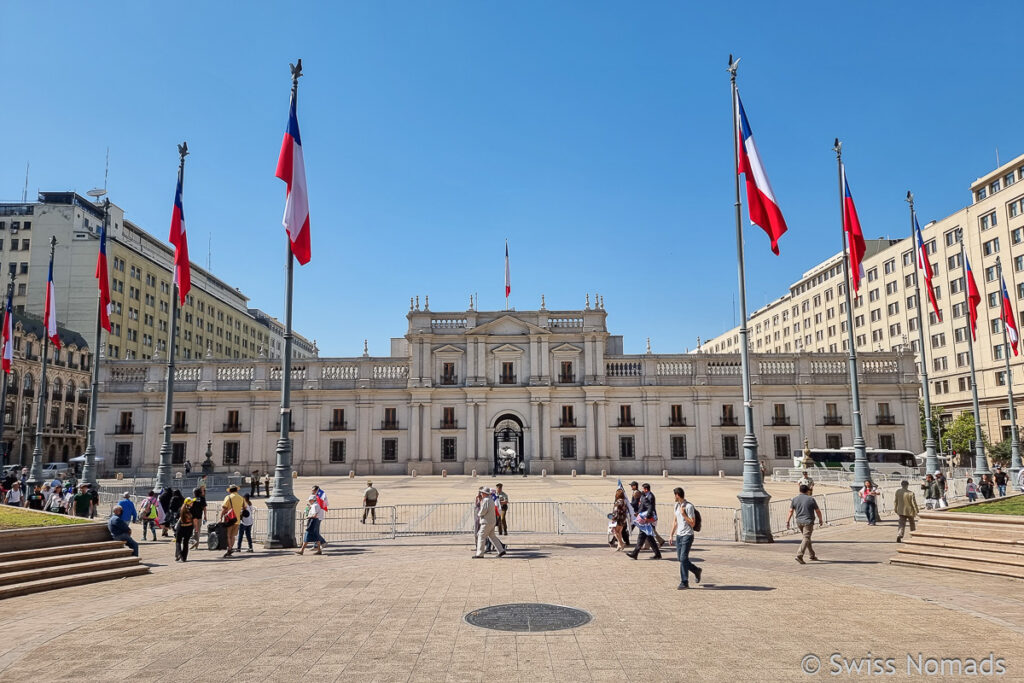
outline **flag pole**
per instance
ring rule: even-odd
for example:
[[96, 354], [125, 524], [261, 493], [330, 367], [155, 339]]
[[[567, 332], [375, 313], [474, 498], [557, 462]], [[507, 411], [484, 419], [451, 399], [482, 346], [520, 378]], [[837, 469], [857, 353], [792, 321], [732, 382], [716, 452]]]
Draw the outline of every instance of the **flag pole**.
[[964, 284], [965, 300], [967, 308], [968, 326], [967, 335], [974, 419], [975, 443], [975, 463], [974, 476], [979, 479], [983, 475], [991, 474], [984, 451], [980, 421], [980, 408], [977, 388], [975, 364], [973, 346], [973, 332], [976, 327], [977, 318], [973, 326], [971, 322], [971, 312], [969, 279], [973, 274], [969, 275], [967, 270], [968, 262], [962, 228], [957, 228], [957, 238], [961, 246], [961, 253], [964, 266]]
[[[6, 406], [9, 373], [5, 373], [0, 391], [0, 442], [0, 446], [3, 450], [2, 459], [4, 465], [10, 464], [10, 452], [7, 446], [6, 442], [2, 442], [2, 435], [6, 432], [7, 422], [6, 417], [7, 413]], [[7, 290], [7, 294], [4, 304], [5, 317], [7, 314], [7, 304], [11, 302], [14, 288], [15, 272], [12, 268], [9, 273], [9, 282]], [[13, 349], [13, 338], [10, 341]], [[6, 347], [2, 350], [6, 353]], [[13, 317], [13, 308], [11, 314]], [[13, 319], [12, 322], [11, 320], [13, 330]]]
[[[82, 480], [91, 485], [92, 490], [97, 490], [97, 485], [95, 461], [96, 453], [96, 431], [99, 367], [102, 327], [102, 289], [98, 287], [97, 298], [97, 314], [94, 340], [94, 345], [91, 351], [91, 380], [89, 410], [89, 419], [87, 433], [87, 445], [83, 454], [84, 460], [82, 475]], [[103, 228], [105, 236], [108, 223], [110, 202], [108, 197], [104, 202]]]
[[[298, 500], [293, 491], [292, 474], [292, 446], [290, 438], [291, 409], [290, 402], [291, 364], [293, 337], [292, 328], [294, 259], [290, 242], [286, 234], [286, 284], [284, 350], [282, 355], [280, 429], [276, 450], [276, 460], [273, 490], [266, 503], [269, 511], [267, 539], [264, 543], [264, 548], [291, 548], [296, 546], [295, 529], [295, 512]], [[291, 98], [297, 98], [298, 80], [301, 76], [301, 59], [291, 68], [292, 80]]]
[[867, 520], [864, 503], [859, 495], [865, 481], [870, 480], [871, 474], [866, 455], [866, 445], [863, 432], [857, 369], [857, 360], [853, 320], [851, 291], [852, 285], [848, 251], [848, 240], [845, 225], [846, 210], [845, 203], [844, 171], [842, 160], [842, 142], [836, 137], [833, 149], [837, 159], [839, 197], [840, 202], [842, 251], [843, 256], [844, 282], [849, 353], [848, 362], [851, 390], [851, 408], [854, 433], [853, 441], [854, 451], [854, 478], [850, 485], [855, 501], [855, 520], [863, 521]]
[[911, 242], [917, 255], [915, 277], [917, 320], [919, 336], [919, 348], [921, 360], [921, 383], [925, 414], [926, 436], [925, 442], [926, 458], [926, 473], [933, 473], [941, 468], [936, 453], [936, 443], [933, 431], [929, 383], [927, 367], [927, 359], [923, 318], [923, 309], [924, 305], [921, 293], [920, 280], [923, 275], [921, 260], [927, 254], [922, 254], [923, 246], [917, 244], [917, 224], [913, 192], [908, 191], [906, 200], [910, 207], [911, 237]]
[[754, 430], [749, 367], [749, 352], [744, 265], [744, 254], [739, 173], [737, 89], [736, 78], [738, 63], [730, 54], [728, 70], [730, 74], [732, 105], [732, 123], [734, 156], [735, 206], [739, 299], [741, 317], [740, 336], [740, 346], [745, 433], [743, 443], [744, 456], [742, 490], [737, 496], [741, 503], [742, 527], [740, 540], [747, 543], [773, 543], [768, 506], [771, 496], [765, 491], [758, 458], [758, 445]]
[[[1020, 482], [1018, 480], [1018, 473], [1022, 466], [1012, 388], [1012, 371], [1010, 365], [1010, 349], [1008, 339], [1008, 334], [1006, 330], [1006, 320], [1002, 322], [1003, 333], [1003, 346], [1006, 369], [1006, 375], [1005, 379], [1007, 388], [1009, 415], [1011, 426], [1011, 457], [1010, 474], [1014, 488], [1021, 490]], [[996, 263], [1000, 285], [1000, 308], [1004, 311], [1003, 292], [1005, 285], [1003, 279], [1000, 257], [997, 256]], [[1008, 289], [1005, 295], [1009, 296]], [[1009, 315], [1013, 314], [1012, 309]]]
[[[40, 377], [37, 422], [34, 448], [28, 482], [30, 487], [43, 483], [42, 466], [42, 438], [44, 426], [47, 392], [46, 373], [48, 360], [49, 338], [47, 327], [47, 322], [44, 318], [43, 325], [43, 344], [41, 360], [41, 373]], [[49, 267], [51, 274], [57, 240], [55, 236], [51, 235], [50, 242], [50, 252]], [[46, 296], [49, 297], [49, 284], [47, 290]]]
[[[170, 329], [168, 335], [168, 350], [167, 373], [165, 381], [165, 390], [163, 439], [159, 454], [159, 463], [157, 471], [157, 486], [164, 488], [170, 488], [172, 484], [172, 446], [171, 442], [173, 407], [173, 397], [175, 373], [175, 348], [179, 293], [176, 265], [172, 280]], [[187, 143], [183, 142], [178, 148], [180, 159], [178, 173], [178, 185], [183, 187], [183, 179], [185, 158], [188, 154]]]

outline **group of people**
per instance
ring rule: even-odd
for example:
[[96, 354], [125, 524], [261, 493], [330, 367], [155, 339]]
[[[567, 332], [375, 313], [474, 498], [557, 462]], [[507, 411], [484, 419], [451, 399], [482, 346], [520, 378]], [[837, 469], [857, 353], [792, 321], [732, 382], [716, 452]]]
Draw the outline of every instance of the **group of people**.
[[[1005, 497], [1009, 478], [1008, 473], [999, 466], [995, 466], [994, 473], [981, 475], [980, 481], [976, 483], [971, 477], [967, 479], [966, 493], [969, 501], [976, 501], [979, 496], [983, 499], [991, 499], [997, 496]], [[1024, 468], [1018, 474], [1018, 486], [1024, 490]]]
[[509, 508], [509, 497], [503, 490], [503, 484], [499, 483], [493, 489], [486, 486], [479, 488], [474, 503], [474, 509], [476, 548], [473, 558], [483, 558], [485, 554], [496, 550], [499, 558], [504, 556], [507, 551], [506, 545], [497, 537], [501, 535], [508, 535], [507, 516]]
[[70, 484], [66, 486], [57, 480], [43, 484], [37, 484], [30, 489], [19, 480], [16, 480], [0, 492], [0, 501], [9, 506], [19, 507], [84, 518], [95, 518], [99, 502], [98, 492], [85, 482], [76, 488]]

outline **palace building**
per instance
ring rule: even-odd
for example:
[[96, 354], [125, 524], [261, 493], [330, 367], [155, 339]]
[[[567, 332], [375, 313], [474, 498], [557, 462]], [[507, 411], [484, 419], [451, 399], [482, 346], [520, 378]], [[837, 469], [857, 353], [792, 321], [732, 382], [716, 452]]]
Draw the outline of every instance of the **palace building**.
[[[528, 473], [579, 473], [711, 475], [741, 473], [744, 428], [739, 354], [623, 354], [623, 337], [609, 333], [602, 299], [595, 308], [519, 311], [436, 312], [410, 305], [405, 336], [393, 339], [388, 357], [314, 358], [295, 361], [292, 368], [293, 467], [304, 475], [381, 474], [498, 473], [523, 466]], [[218, 472], [272, 470], [279, 427], [281, 371], [278, 361], [259, 359], [181, 361], [176, 370], [172, 447], [175, 466], [189, 459], [198, 469], [208, 451]], [[791, 466], [793, 454], [806, 441], [817, 447], [853, 445], [846, 357], [839, 353], [752, 354], [751, 358], [754, 428], [766, 466]], [[97, 438], [104, 472], [151, 474], [158, 466], [163, 424], [165, 363], [150, 360], [102, 362]], [[915, 367], [910, 352], [864, 353], [860, 362], [862, 411], [868, 446], [921, 451]]]

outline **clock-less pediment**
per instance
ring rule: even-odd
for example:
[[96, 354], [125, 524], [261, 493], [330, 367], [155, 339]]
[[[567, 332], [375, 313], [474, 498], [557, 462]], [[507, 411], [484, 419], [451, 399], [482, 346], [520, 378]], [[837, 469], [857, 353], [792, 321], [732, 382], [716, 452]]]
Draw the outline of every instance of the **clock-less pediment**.
[[481, 335], [479, 334], [499, 336], [542, 334], [546, 335], [551, 333], [547, 330], [509, 315], [504, 315], [492, 321], [476, 327], [470, 332], [474, 335]]
[[563, 343], [558, 346], [551, 349], [551, 354], [568, 355], [582, 353], [582, 349], [573, 345], [567, 343]]
[[458, 347], [454, 346], [449, 343], [434, 350], [434, 353], [439, 354], [463, 354], [464, 350]]
[[491, 351], [497, 355], [523, 355], [523, 350], [522, 348], [509, 344], [502, 344]]

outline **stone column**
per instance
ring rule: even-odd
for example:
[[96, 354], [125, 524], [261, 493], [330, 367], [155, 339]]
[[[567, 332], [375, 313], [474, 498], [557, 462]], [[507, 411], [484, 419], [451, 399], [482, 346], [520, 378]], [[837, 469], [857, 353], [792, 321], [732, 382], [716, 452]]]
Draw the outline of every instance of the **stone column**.
[[595, 402], [597, 413], [597, 451], [594, 456], [598, 458], [609, 458], [613, 456], [608, 452], [607, 440], [608, 433], [607, 420], [607, 409], [608, 401], [603, 400]]
[[421, 451], [422, 437], [420, 427], [420, 422], [421, 404], [415, 402], [411, 405], [410, 416], [410, 461], [417, 461], [422, 459]]
[[481, 383], [486, 384], [486, 380], [488, 375], [486, 361], [486, 343], [482, 338], [477, 340], [476, 346], [478, 375]]
[[467, 424], [466, 428], [467, 448], [467, 459], [476, 460], [478, 456], [477, 451], [475, 403], [471, 401], [467, 401], [466, 408], [466, 420]]
[[597, 401], [590, 401], [586, 403], [586, 422], [585, 426], [586, 430], [587, 448], [586, 456], [588, 459], [596, 457], [596, 417]]
[[[530, 414], [530, 459], [540, 459], [540, 426], [539, 409], [540, 405], [539, 401], [531, 401]], [[526, 459], [526, 454], [519, 454], [524, 460], [524, 463]]]
[[545, 380], [545, 384], [550, 383], [550, 364], [549, 341], [547, 335], [541, 338], [540, 359], [540, 375]]

